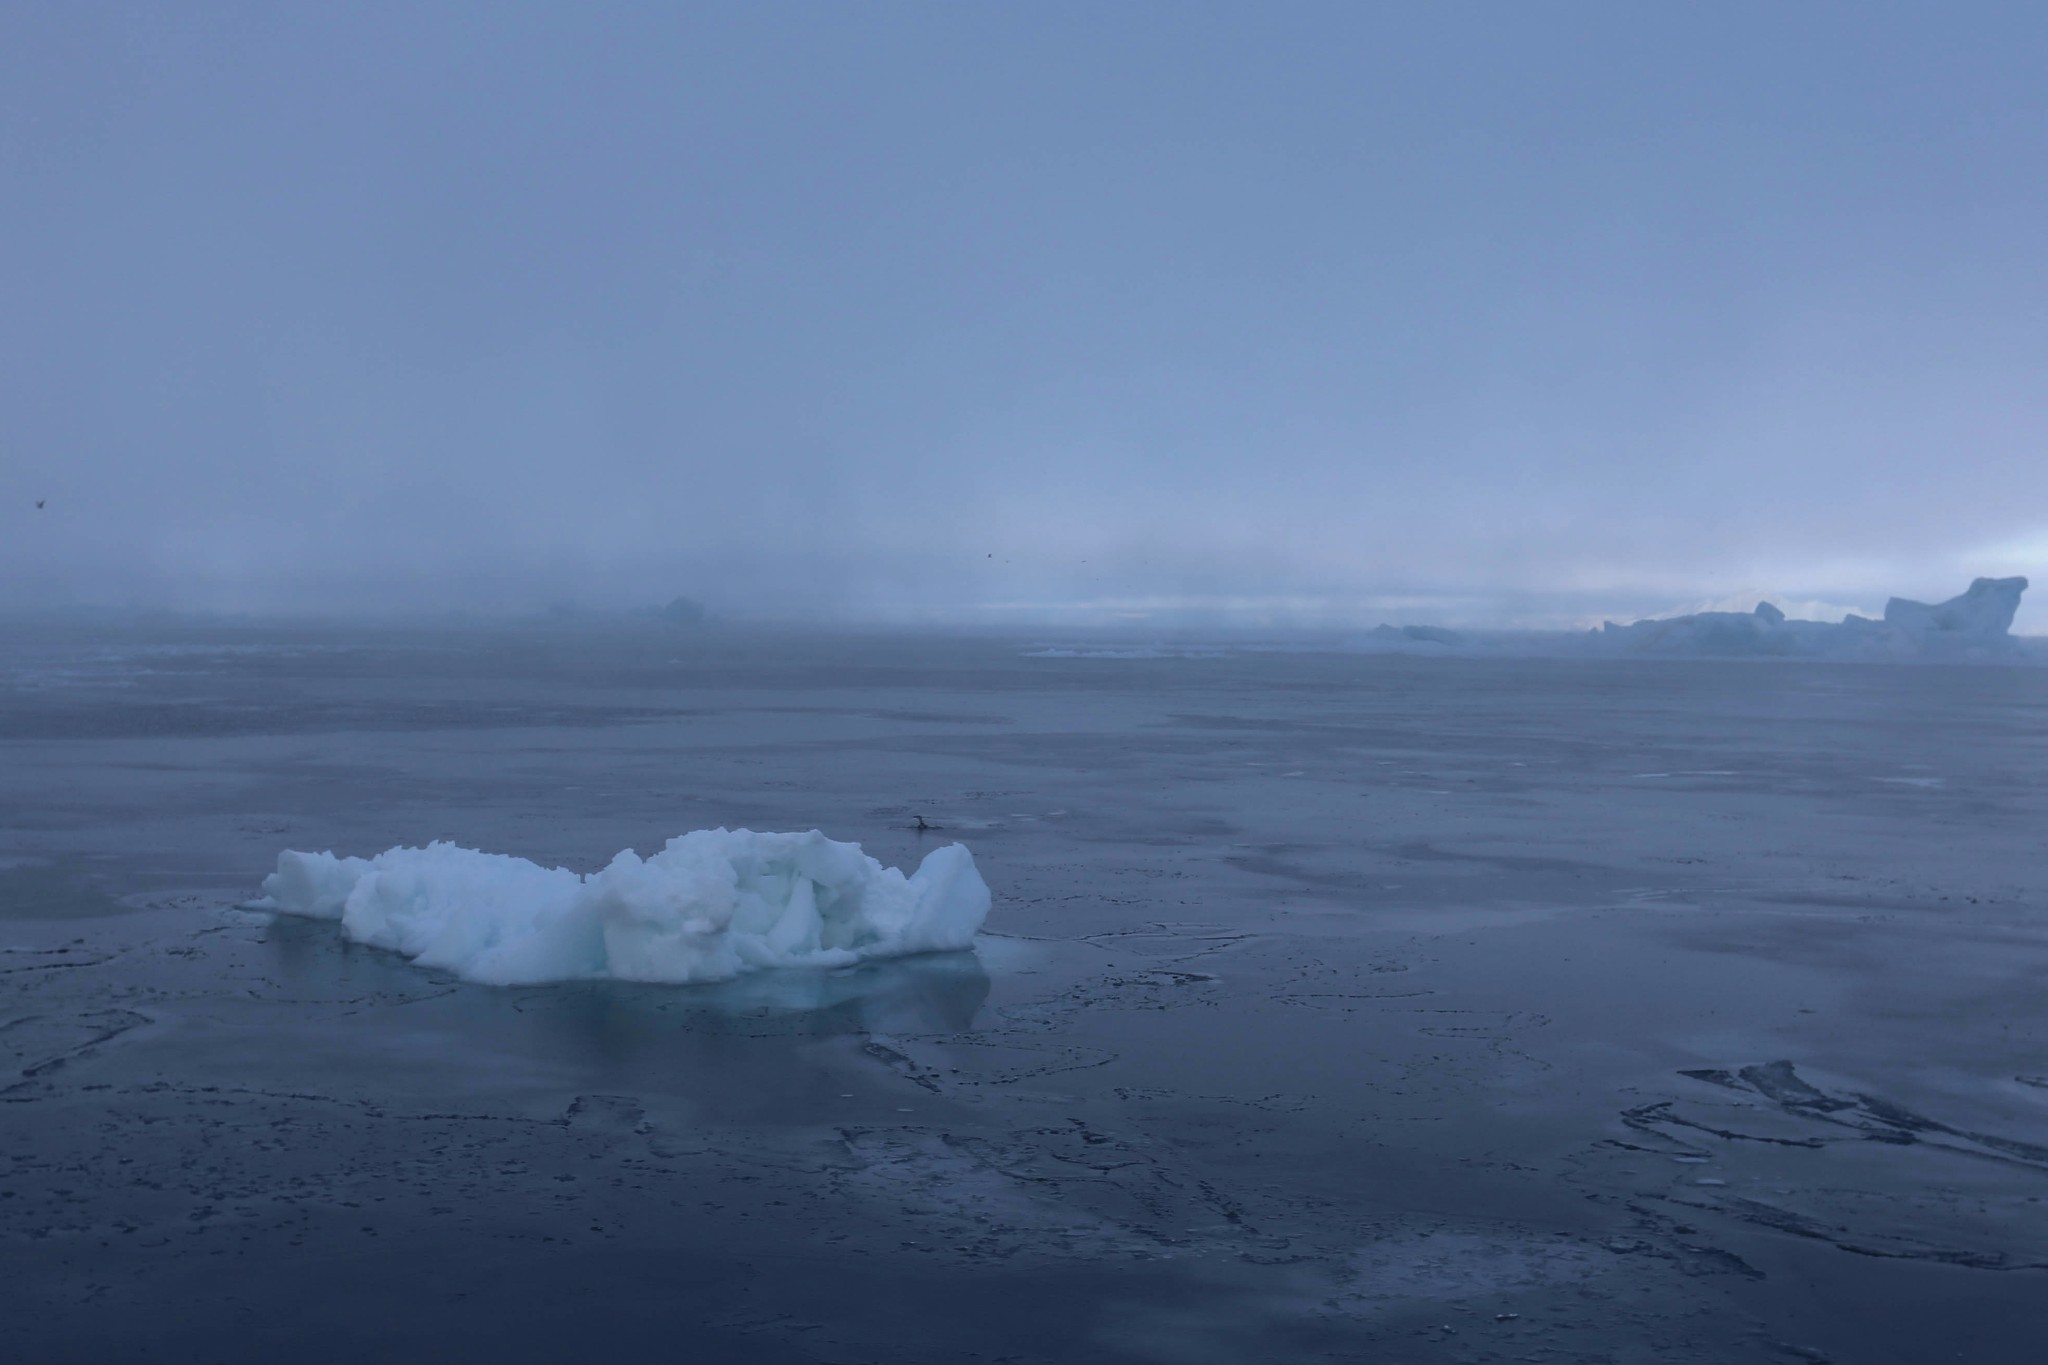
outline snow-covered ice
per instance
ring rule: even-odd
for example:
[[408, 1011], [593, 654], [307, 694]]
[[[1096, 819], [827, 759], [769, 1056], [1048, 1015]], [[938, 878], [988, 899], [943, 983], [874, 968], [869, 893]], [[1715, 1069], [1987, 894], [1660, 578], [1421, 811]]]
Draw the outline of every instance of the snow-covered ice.
[[594, 978], [674, 983], [720, 981], [765, 968], [845, 966], [871, 959], [970, 947], [989, 910], [992, 898], [966, 846], [954, 843], [928, 854], [912, 877], [882, 865], [854, 843], [830, 840], [821, 833], [767, 833], [719, 828], [682, 834], [645, 860], [629, 849], [590, 876], [445, 843], [393, 848], [368, 859], [321, 852], [284, 851], [254, 907], [340, 922], [347, 936], [480, 983], [505, 985]]

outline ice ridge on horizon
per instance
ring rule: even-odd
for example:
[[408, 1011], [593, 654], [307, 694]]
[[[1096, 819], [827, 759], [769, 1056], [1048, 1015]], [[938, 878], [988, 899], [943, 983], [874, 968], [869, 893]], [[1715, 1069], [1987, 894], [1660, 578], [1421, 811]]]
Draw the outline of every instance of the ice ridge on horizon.
[[1762, 602], [1751, 612], [1708, 612], [1641, 620], [1625, 626], [1608, 621], [1592, 634], [1599, 644], [1629, 652], [1668, 655], [1766, 655], [1856, 658], [1968, 658], [2012, 651], [2015, 647], [2010, 628], [2029, 580], [2017, 576], [1999, 579], [1979, 577], [1962, 594], [1936, 605], [1893, 596], [1879, 621], [1851, 613], [1838, 623], [1792, 619], [1770, 602]]

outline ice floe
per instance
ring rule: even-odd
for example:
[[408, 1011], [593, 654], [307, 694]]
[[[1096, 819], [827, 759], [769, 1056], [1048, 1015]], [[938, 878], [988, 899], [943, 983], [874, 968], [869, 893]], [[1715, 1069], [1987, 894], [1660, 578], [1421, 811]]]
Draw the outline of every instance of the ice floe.
[[872, 959], [970, 947], [990, 908], [991, 895], [965, 845], [951, 844], [928, 854], [912, 877], [882, 865], [854, 843], [834, 841], [819, 833], [767, 833], [719, 828], [682, 834], [649, 858], [623, 850], [601, 871], [588, 875], [442, 842], [390, 849], [369, 859], [322, 852], [284, 851], [253, 907], [339, 922], [347, 936], [477, 982], [502, 985], [596, 978], [678, 983], [727, 980], [761, 968], [846, 966]]

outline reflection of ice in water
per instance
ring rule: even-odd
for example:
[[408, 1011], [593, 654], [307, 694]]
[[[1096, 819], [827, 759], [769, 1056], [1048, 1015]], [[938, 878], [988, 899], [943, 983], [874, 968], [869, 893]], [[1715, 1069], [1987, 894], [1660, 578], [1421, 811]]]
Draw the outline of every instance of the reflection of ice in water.
[[[303, 1005], [350, 1003], [369, 996], [391, 1003], [463, 993], [470, 1018], [496, 1016], [497, 1008], [475, 1009], [499, 1001], [520, 1017], [566, 1025], [600, 1053], [623, 1056], [671, 1037], [679, 1027], [710, 1033], [740, 1032], [823, 1037], [864, 1033], [956, 1033], [971, 1030], [991, 988], [987, 969], [975, 950], [932, 953], [833, 970], [795, 968], [757, 972], [731, 981], [683, 986], [603, 980], [588, 980], [485, 991], [467, 991], [443, 975], [419, 971], [392, 954], [364, 949], [303, 918], [264, 917], [260, 939], [272, 955], [280, 992]], [[996, 938], [990, 944], [999, 962], [1022, 961], [1030, 954]], [[256, 920], [245, 912], [231, 912], [232, 921]]]
[[[973, 952], [955, 952], [869, 964], [840, 972], [770, 971], [729, 982], [680, 988], [611, 981], [595, 981], [519, 989], [510, 1001], [515, 1017], [539, 1028], [534, 1037], [542, 1048], [568, 1047], [587, 1063], [631, 1071], [652, 1065], [666, 1086], [687, 1072], [689, 1091], [727, 1083], [744, 1091], [758, 1090], [764, 1080], [759, 1054], [720, 1052], [717, 1040], [737, 1036], [788, 1043], [828, 1038], [957, 1034], [972, 1030], [990, 989], [989, 978]], [[705, 1065], [726, 1078], [722, 1084], [696, 1068]], [[483, 997], [486, 1005], [505, 999], [494, 992]]]
[[960, 951], [871, 963], [856, 968], [827, 972], [787, 970], [758, 973], [729, 982], [703, 987], [691, 993], [690, 1002], [695, 1008], [734, 1014], [843, 1014], [858, 1021], [860, 1031], [895, 1033], [961, 1032], [972, 1028], [976, 1014], [990, 990], [990, 978], [975, 951]]

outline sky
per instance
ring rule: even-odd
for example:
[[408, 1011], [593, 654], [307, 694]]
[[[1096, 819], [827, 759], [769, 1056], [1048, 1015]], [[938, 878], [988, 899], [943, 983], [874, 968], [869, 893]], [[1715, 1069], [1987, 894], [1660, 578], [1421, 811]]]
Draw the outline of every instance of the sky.
[[[1033, 3], [118, 4], [13, 0], [0, 8], [0, 608], [102, 606], [272, 612], [623, 610], [689, 594], [731, 618], [1319, 624], [1571, 625], [1771, 597], [1821, 613], [1955, 594], [1976, 574], [2048, 573], [2048, 5], [1948, 3]], [[2047, 583], [2017, 626], [2048, 633]]]

